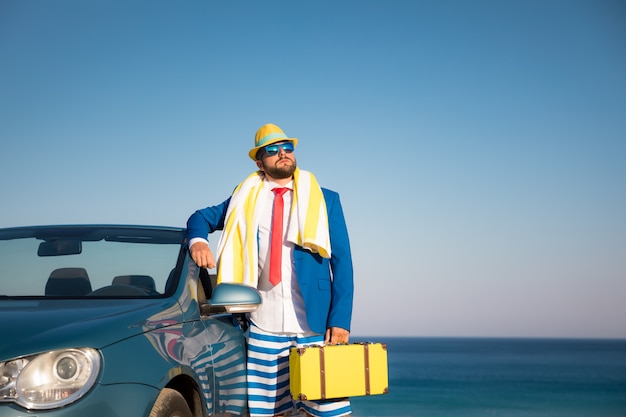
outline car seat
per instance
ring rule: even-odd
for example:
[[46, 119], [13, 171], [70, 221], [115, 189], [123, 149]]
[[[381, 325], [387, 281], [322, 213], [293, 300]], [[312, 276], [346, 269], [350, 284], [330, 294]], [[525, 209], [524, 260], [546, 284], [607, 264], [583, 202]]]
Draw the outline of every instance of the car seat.
[[59, 268], [52, 271], [46, 284], [45, 291], [45, 296], [81, 296], [91, 292], [92, 288], [87, 271], [83, 268], [77, 267], [69, 267], [65, 268]]
[[111, 285], [124, 285], [133, 286], [141, 289], [145, 291], [149, 294], [153, 294], [157, 293], [154, 279], [150, 276], [146, 275], [123, 275], [114, 277]]

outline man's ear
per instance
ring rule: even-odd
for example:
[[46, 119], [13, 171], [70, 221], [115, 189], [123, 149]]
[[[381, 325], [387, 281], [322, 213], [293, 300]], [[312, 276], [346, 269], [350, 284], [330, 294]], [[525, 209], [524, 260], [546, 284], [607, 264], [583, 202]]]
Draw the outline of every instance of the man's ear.
[[264, 171], [263, 162], [260, 160], [256, 160], [256, 164], [259, 170]]

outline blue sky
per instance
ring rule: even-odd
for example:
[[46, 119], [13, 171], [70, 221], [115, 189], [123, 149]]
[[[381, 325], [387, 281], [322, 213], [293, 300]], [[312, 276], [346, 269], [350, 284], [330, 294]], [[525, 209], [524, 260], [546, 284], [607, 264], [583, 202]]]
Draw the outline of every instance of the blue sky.
[[182, 226], [193, 210], [221, 202], [255, 167], [246, 156], [258, 127], [272, 121], [300, 140], [296, 155], [301, 168], [313, 171], [322, 185], [340, 192], [351, 236], [357, 286], [353, 335], [567, 337], [626, 337], [626, 23], [626, 2], [605, 0], [499, 1], [184, 1], [34, 1], [0, 0], [0, 227], [52, 223], [131, 223]]

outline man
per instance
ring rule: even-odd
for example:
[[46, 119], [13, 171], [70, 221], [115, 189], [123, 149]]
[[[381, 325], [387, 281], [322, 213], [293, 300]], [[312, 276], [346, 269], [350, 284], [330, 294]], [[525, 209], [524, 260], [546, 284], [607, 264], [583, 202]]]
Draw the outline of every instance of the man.
[[[202, 268], [218, 268], [218, 282], [236, 282], [258, 288], [263, 302], [256, 312], [250, 314], [250, 327], [248, 345], [248, 402], [251, 416], [285, 415], [296, 409], [318, 417], [342, 416], [351, 413], [349, 400], [301, 401], [292, 399], [289, 392], [288, 357], [290, 347], [325, 343], [348, 344], [353, 300], [353, 269], [347, 229], [338, 193], [320, 187], [312, 173], [298, 169], [294, 152], [298, 139], [289, 137], [275, 124], [266, 124], [257, 131], [254, 146], [248, 153], [259, 169], [239, 184], [230, 198], [218, 205], [196, 211], [188, 220], [188, 238], [192, 259]], [[217, 263], [208, 245], [207, 236], [215, 230], [223, 230], [217, 249]]]

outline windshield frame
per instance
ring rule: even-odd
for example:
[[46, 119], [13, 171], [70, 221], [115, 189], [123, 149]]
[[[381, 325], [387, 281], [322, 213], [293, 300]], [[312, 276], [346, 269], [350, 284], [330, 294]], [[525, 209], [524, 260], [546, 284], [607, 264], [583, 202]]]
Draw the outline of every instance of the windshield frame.
[[[13, 259], [16, 254], [0, 253], [0, 260], [4, 257], [6, 266], [0, 264], [0, 299], [51, 299], [136, 298], [163, 298], [171, 295], [177, 286], [186, 254], [185, 229], [172, 227], [123, 225], [55, 225], [46, 226], [17, 227], [0, 229], [0, 245], [14, 243], [9, 241], [21, 240], [28, 243], [28, 253], [23, 259]], [[77, 278], [68, 276], [82, 269], [87, 270], [92, 266], [91, 272], [82, 271], [80, 277], [95, 285], [89, 292], [82, 291], [78, 294], [59, 293], [46, 289], [53, 278], [63, 278], [66, 284]], [[62, 263], [62, 272], [49, 267], [45, 277], [40, 276], [43, 272], [34, 273], [36, 263], [55, 265]], [[23, 289], [27, 284], [16, 281], [24, 279], [25, 274], [30, 283], [27, 291]], [[154, 289], [139, 285], [151, 279]], [[103, 259], [89, 264], [86, 260], [89, 256]], [[40, 243], [36, 254], [32, 253], [35, 241]], [[51, 242], [57, 242], [56, 248], [57, 252], [51, 251]], [[59, 243], [71, 242], [69, 248]], [[141, 293], [135, 287], [142, 288]], [[17, 255], [21, 256], [17, 247]]]

